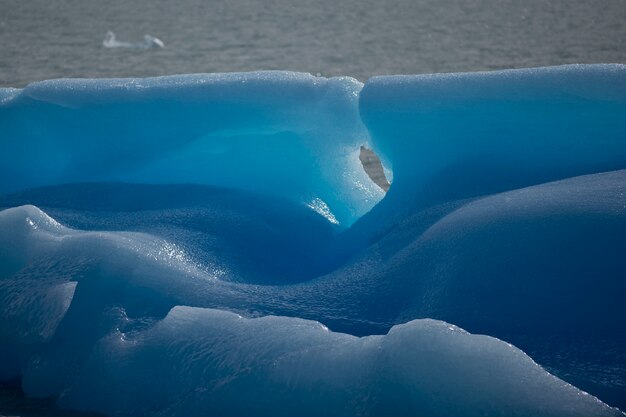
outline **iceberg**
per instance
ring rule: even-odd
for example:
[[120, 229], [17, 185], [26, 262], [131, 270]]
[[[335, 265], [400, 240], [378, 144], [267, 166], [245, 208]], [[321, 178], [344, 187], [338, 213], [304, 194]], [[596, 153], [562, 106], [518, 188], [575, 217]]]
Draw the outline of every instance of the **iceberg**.
[[[374, 77], [364, 85], [348, 77], [328, 79], [286, 72], [184, 75], [146, 79], [56, 80], [34, 83], [23, 89], [0, 89], [0, 381], [18, 381], [27, 396], [54, 398], [60, 407], [119, 416], [188, 416], [211, 410], [218, 415], [458, 415], [619, 416], [626, 407], [626, 279], [626, 65], [579, 65], [486, 73]], [[373, 147], [394, 179], [386, 195], [363, 171], [358, 152], [361, 146]]]
[[[357, 102], [362, 83], [348, 77], [328, 79], [302, 74], [279, 72], [260, 72], [247, 74], [213, 74], [134, 79], [100, 80], [56, 80], [34, 83], [19, 91], [12, 90], [1, 93], [0, 124], [4, 140], [0, 144], [0, 179], [0, 192], [8, 192], [36, 186], [99, 181], [119, 181], [149, 183], [192, 183], [245, 189], [307, 203], [319, 199], [325, 203], [337, 221], [347, 226], [374, 206], [384, 194], [363, 171], [359, 159], [359, 146], [368, 143], [368, 134], [360, 119]], [[34, 164], [38, 167], [36, 173], [29, 168]]]

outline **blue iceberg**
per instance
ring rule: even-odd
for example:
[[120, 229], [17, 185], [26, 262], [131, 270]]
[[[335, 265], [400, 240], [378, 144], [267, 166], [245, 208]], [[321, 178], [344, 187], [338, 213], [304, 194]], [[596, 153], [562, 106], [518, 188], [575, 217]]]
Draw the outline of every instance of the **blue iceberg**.
[[[359, 117], [358, 98], [362, 84], [351, 78], [326, 79], [304, 74], [273, 72], [175, 76], [148, 79], [98, 80], [57, 80], [34, 83], [22, 90], [9, 89], [0, 93], [2, 140], [0, 147], [0, 192], [8, 192], [36, 186], [98, 181], [120, 181], [158, 184], [189, 183], [239, 188], [287, 198], [295, 202], [312, 205], [335, 221], [348, 225], [373, 207], [384, 194], [364, 173], [358, 158], [360, 145], [368, 142], [368, 134]], [[31, 157], [27, 164], [16, 156]]]
[[[348, 77], [328, 79], [287, 72], [194, 75], [139, 79], [45, 81], [20, 89], [0, 89], [0, 381], [18, 381], [27, 396], [53, 398], [60, 407], [119, 416], [189, 416], [211, 411], [217, 415], [468, 415], [619, 416], [626, 407], [626, 135], [626, 65], [577, 65], [486, 73], [375, 77], [364, 85]], [[361, 145], [375, 149], [394, 179], [387, 195], [369, 179], [358, 160]]]

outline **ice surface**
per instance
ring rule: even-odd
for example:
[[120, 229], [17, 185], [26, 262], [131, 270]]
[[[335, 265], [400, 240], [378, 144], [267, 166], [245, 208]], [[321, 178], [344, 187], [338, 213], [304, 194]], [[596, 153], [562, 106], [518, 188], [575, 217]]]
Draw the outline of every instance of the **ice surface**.
[[[20, 363], [24, 389], [30, 396], [57, 396], [62, 406], [117, 415], [187, 415], [210, 409], [221, 415], [269, 415], [318, 414], [349, 415], [362, 412], [371, 415], [407, 414], [454, 415], [506, 414], [511, 410], [528, 415], [620, 415], [594, 398], [545, 372], [521, 351], [492, 337], [471, 335], [454, 326], [434, 320], [418, 320], [392, 328], [387, 336], [358, 337], [332, 332], [318, 322], [286, 317], [263, 317], [252, 320], [221, 310], [169, 306], [186, 300], [191, 304], [198, 300], [199, 289], [218, 285], [218, 278], [197, 269], [182, 252], [158, 238], [124, 232], [79, 232], [62, 226], [32, 205], [0, 211], [1, 235], [15, 237], [15, 242], [1, 241], [0, 254], [4, 258], [13, 251], [30, 255], [30, 259], [20, 259], [10, 268], [28, 272], [39, 280], [19, 280], [3, 271], [0, 283], [19, 282], [23, 291], [73, 283], [77, 289], [61, 298], [34, 296], [30, 306], [35, 311], [59, 310], [58, 303], [65, 307], [60, 324], [57, 316], [24, 317], [46, 329], [54, 327], [54, 338], [36, 339], [22, 332], [31, 328], [4, 313], [1, 322], [3, 346], [13, 346], [14, 361]], [[40, 263], [47, 259], [60, 260], [70, 256], [77, 267], [65, 272]], [[52, 275], [46, 281], [37, 267]]]
[[146, 79], [90, 80], [52, 80], [32, 84], [16, 94], [14, 90], [1, 92], [0, 123], [3, 139], [0, 143], [0, 178], [11, 179], [0, 182], [0, 192], [15, 191], [28, 187], [90, 181], [130, 181], [147, 183], [193, 183], [243, 188], [307, 203], [320, 198], [339, 222], [349, 225], [382, 198], [383, 193], [364, 173], [358, 158], [359, 145], [367, 143], [368, 137], [358, 115], [357, 100], [362, 84], [348, 77], [328, 79], [287, 72], [258, 72], [260, 73], [186, 75]]
[[[357, 414], [378, 415], [484, 415], [486, 403], [491, 414], [505, 414], [511, 409], [523, 415], [619, 415], [594, 399], [548, 374], [518, 349], [491, 337], [471, 335], [447, 323], [429, 320], [419, 320], [395, 327], [385, 336], [356, 337], [333, 332], [316, 322], [284, 317], [264, 317], [251, 320], [224, 311], [176, 307], [164, 319], [151, 329], [128, 335], [118, 332], [99, 342], [72, 386], [60, 401], [64, 405], [125, 415], [144, 414], [148, 409], [152, 415], [193, 414], [200, 410], [209, 410], [220, 415], [353, 415]], [[145, 399], [137, 409], [137, 398]]]
[[143, 185], [104, 183], [92, 183], [48, 187], [33, 189], [0, 198], [0, 207], [12, 207], [27, 203], [46, 208], [47, 212], [64, 223], [78, 229], [107, 229], [144, 232], [158, 235], [187, 250], [198, 263], [217, 265], [223, 272], [220, 276], [222, 280], [252, 283], [281, 284], [292, 283], [312, 278], [332, 269], [327, 252], [334, 234], [341, 230], [310, 208], [287, 200], [234, 189], [195, 185]]
[[[34, 84], [23, 90], [0, 90], [0, 244], [0, 380], [20, 378], [27, 395], [56, 398], [61, 406], [120, 415], [194, 415], [210, 409], [221, 415], [623, 415], [603, 404], [626, 407], [626, 314], [622, 301], [626, 296], [626, 66], [603, 64], [488, 73], [375, 78], [363, 87], [351, 78], [325, 79], [302, 74], [268, 73], [181, 76], [142, 80], [60, 80]], [[374, 207], [383, 195], [358, 165], [359, 145], [370, 143], [393, 171], [393, 183], [387, 197]]]
[[[100, 350], [94, 347], [103, 345], [115, 352], [118, 347], [122, 353], [129, 351], [121, 346], [135, 346], [137, 340], [142, 341], [143, 329], [166, 315], [167, 311], [177, 305], [188, 305], [233, 308], [245, 314], [254, 314], [255, 310], [264, 314], [287, 312], [318, 318], [323, 321], [331, 323], [339, 316], [344, 315], [343, 324], [353, 321], [348, 327], [358, 331], [363, 329], [357, 322], [393, 322], [395, 317], [447, 316], [476, 327], [476, 322], [471, 321], [473, 316], [489, 317], [492, 322], [481, 323], [483, 329], [489, 329], [492, 334], [503, 333], [510, 337], [514, 335], [530, 336], [548, 332], [547, 339], [552, 340], [555, 334], [562, 336], [572, 330], [581, 332], [580, 339], [588, 336], [590, 327], [585, 327], [584, 314], [591, 313], [589, 321], [592, 325], [595, 320], [600, 320], [606, 329], [612, 328], [618, 343], [612, 346], [619, 346], [621, 333], [614, 331], [624, 327], [619, 313], [612, 317], [600, 317], [604, 310], [596, 305], [595, 299], [605, 302], [608, 309], [621, 308], [618, 295], [623, 292], [618, 276], [611, 279], [607, 277], [604, 291], [585, 301], [584, 297], [553, 306], [554, 311], [547, 313], [541, 310], [543, 289], [539, 288], [538, 298], [531, 293], [527, 298], [519, 298], [519, 284], [523, 288], [529, 286], [520, 280], [526, 279], [528, 271], [515, 270], [520, 279], [512, 277], [502, 283], [510, 288], [494, 288], [499, 293], [497, 298], [488, 292], [484, 293], [490, 287], [482, 285], [490, 277], [469, 276], [481, 281], [478, 291], [469, 292], [461, 279], [469, 279], [462, 275], [456, 277], [453, 273], [457, 268], [467, 268], [472, 265], [469, 261], [458, 260], [450, 267], [452, 274], [441, 273], [439, 258], [450, 259], [447, 252], [437, 255], [438, 251], [442, 251], [440, 244], [420, 244], [419, 240], [434, 241], [468, 233], [463, 231], [469, 226], [476, 228], [484, 219], [495, 219], [496, 230], [490, 238], [485, 240], [490, 245], [499, 246], [498, 235], [498, 217], [507, 220], [506, 212], [514, 218], [532, 216], [542, 217], [546, 213], [561, 214], [565, 220], [570, 216], [567, 212], [590, 213], [592, 217], [604, 218], [608, 228], [615, 230], [616, 237], [598, 250], [605, 251], [614, 243], [619, 252], [623, 246], [623, 218], [624, 194], [620, 192], [626, 183], [624, 172], [613, 174], [603, 174], [599, 176], [586, 177], [514, 192], [488, 198], [485, 202], [480, 200], [458, 210], [432, 227], [405, 251], [389, 248], [397, 253], [391, 262], [378, 264], [375, 269], [371, 260], [376, 258], [370, 253], [365, 254], [367, 265], [358, 271], [359, 276], [355, 275], [354, 265], [343, 268], [321, 280], [317, 280], [295, 287], [265, 287], [261, 289], [243, 284], [236, 284], [222, 281], [222, 275], [206, 270], [209, 261], [204, 258], [203, 271], [186, 255], [168, 242], [142, 234], [122, 232], [79, 232], [61, 226], [35, 207], [29, 206], [2, 211], [1, 229], [7, 236], [0, 252], [3, 265], [8, 265], [4, 258], [21, 262], [12, 266], [11, 271], [17, 271], [4, 279], [22, 286], [20, 291], [33, 293], [32, 281], [25, 280], [24, 276], [37, 277], [42, 282], [35, 282], [36, 287], [45, 289], [52, 285], [60, 286], [78, 283], [79, 291], [72, 301], [72, 308], [64, 318], [65, 326], [55, 340], [46, 344], [44, 351], [50, 351], [48, 360], [40, 352], [35, 366], [30, 364], [29, 358], [24, 358], [24, 386], [31, 395], [45, 396], [58, 395], [72, 385], [72, 390], [77, 389], [72, 381], [79, 377], [81, 397], [62, 398], [64, 406], [94, 409], [90, 404], [95, 401], [102, 404], [100, 411], [111, 412], [110, 403], [106, 398], [117, 398], [131, 410], [139, 404], [132, 401], [141, 398], [140, 402], [147, 401], [151, 398], [160, 398], [171, 407], [179, 401], [176, 396], [187, 392], [188, 386], [183, 384], [180, 393], [152, 395], [147, 392], [142, 395], [134, 390], [131, 394], [125, 394], [126, 388], [118, 387], [122, 392], [101, 391], [101, 384], [115, 387], [121, 380], [94, 382], [95, 392], [102, 392], [97, 401], [88, 393], [93, 386], [86, 383], [90, 374], [102, 377], [102, 369], [95, 370], [101, 359], [89, 359], [89, 367], [84, 372], [86, 376], [67, 375], [67, 369], [75, 369], [85, 365], [81, 362]], [[12, 335], [7, 329], [3, 337], [14, 342], [31, 344], [38, 341], [21, 334], [25, 328], [56, 328], [58, 321], [54, 316], [42, 315], [47, 321], [40, 325], [32, 318], [25, 316], [32, 322], [26, 327], [23, 322], [15, 321], [15, 316], [7, 315], [1, 327], [14, 330]], [[599, 343], [592, 347], [592, 355], [582, 355], [574, 349], [572, 360], [577, 363], [601, 364], [608, 359], [613, 367], [620, 366], [619, 356], [615, 357], [615, 352], [602, 355], [603, 347], [611, 346]], [[206, 400], [212, 406], [230, 408], [235, 400], [229, 397], [227, 387], [212, 397], [207, 396], [203, 390], [194, 397], [185, 401], [191, 407], [197, 402], [203, 405]], [[202, 387], [213, 386], [218, 376], [207, 374], [206, 378], [214, 378], [200, 382], [194, 378], [194, 365], [189, 364], [186, 373], [179, 375], [180, 380], [188, 380], [188, 384]], [[59, 310], [68, 303], [64, 300], [57, 300], [38, 297], [34, 299], [40, 304], [31, 307], [35, 311]], [[584, 271], [575, 281], [568, 275], [568, 290], [574, 294], [586, 293]], [[142, 378], [146, 375], [135, 368], [115, 371], [116, 378]], [[250, 395], [259, 395], [258, 402], [249, 402], [256, 411], [265, 409], [263, 398], [272, 398], [270, 393], [258, 393], [252, 389]], [[499, 323], [503, 309], [501, 305], [513, 301], [519, 310], [517, 317], [510, 313]], [[565, 284], [550, 279], [549, 274], [536, 276], [535, 283], [549, 287]], [[466, 250], [470, 260], [476, 262], [473, 255], [477, 252], [482, 256], [481, 249], [459, 249], [450, 244], [444, 246], [445, 251]], [[508, 252], [510, 246], [499, 250], [489, 249], [495, 265], [500, 265], [497, 257]], [[618, 267], [624, 258], [609, 253], [600, 262], [612, 261]], [[579, 217], [565, 224], [556, 223], [557, 227], [569, 228], [578, 222], [584, 224], [586, 219]], [[549, 262], [545, 260], [530, 271], [529, 276], [551, 266]], [[549, 345], [539, 338], [531, 347], [538, 351]], [[140, 357], [151, 358], [142, 349], [128, 360], [133, 363]], [[243, 330], [241, 337], [249, 337], [251, 341], [258, 342], [260, 337]], [[293, 331], [288, 331], [289, 337], [281, 338], [276, 335], [276, 344], [293, 339]], [[331, 400], [329, 407], [346, 402], [352, 404], [353, 399]], [[445, 299], [433, 297], [433, 291], [439, 290], [449, 295]], [[513, 406], [509, 403], [502, 405], [503, 409], [510, 406], [516, 409], [524, 410], [525, 405], [517, 403]], [[415, 341], [406, 343], [407, 355], [414, 351]], [[151, 363], [145, 366], [157, 372], [168, 372]], [[89, 222], [88, 212], [82, 216], [67, 217]], [[597, 244], [596, 239], [589, 242], [579, 242], [583, 248]], [[483, 273], [489, 265], [475, 267], [476, 274]], [[383, 402], [380, 409], [393, 410], [391, 403]], [[239, 349], [230, 361], [243, 360]], [[581, 302], [583, 309], [579, 313], [571, 303]], [[523, 316], [529, 313], [537, 315], [544, 323], [532, 316], [526, 321]], [[211, 333], [204, 343], [215, 342], [215, 334]], [[562, 343], [568, 343], [575, 348], [581, 344], [566, 339]], [[539, 259], [535, 256], [523, 260], [536, 264]], [[520, 242], [520, 248], [533, 247], [529, 242]], [[440, 273], [434, 275], [427, 269], [429, 264]], [[430, 295], [431, 299], [422, 302], [420, 294]], [[370, 375], [371, 383], [375, 384], [380, 376]], [[457, 229], [460, 233], [444, 231], [448, 226]], [[430, 308], [426, 311], [403, 311], [407, 305], [410, 310]], [[463, 402], [460, 398], [453, 407], [464, 407]], [[554, 300], [548, 299], [549, 303], [543, 303], [543, 308], [550, 307]], [[156, 381], [159, 376], [150, 374], [147, 379]], [[579, 262], [584, 265], [590, 259], [582, 257]], [[553, 414], [558, 415], [566, 411], [557, 408]], [[532, 303], [533, 309], [524, 308], [524, 303]], [[324, 411], [312, 406], [313, 414]], [[64, 260], [56, 265], [49, 265], [56, 259]], [[112, 365], [107, 362], [103, 369], [111, 370]], [[441, 280], [449, 280], [444, 288], [441, 287]], [[192, 352], [198, 352], [198, 347], [187, 347]], [[155, 349], [159, 350], [159, 341], [153, 341]], [[576, 404], [573, 410], [587, 410]], [[329, 368], [334, 369], [339, 366], [333, 361]], [[363, 369], [363, 364], [347, 368]], [[202, 326], [198, 323], [189, 323], [189, 327]], [[460, 294], [451, 296], [458, 286]], [[534, 398], [529, 404], [535, 404], [541, 400]], [[410, 277], [421, 277], [421, 279], [406, 281]], [[332, 381], [326, 381], [321, 386], [332, 385]], [[599, 231], [600, 236], [608, 236], [607, 232]], [[433, 258], [426, 264], [420, 259]], [[389, 299], [393, 299], [392, 307], [385, 301]], [[93, 328], [91, 323], [99, 323], [99, 328]], [[595, 335], [603, 333], [602, 328], [598, 328]], [[452, 297], [456, 300], [454, 304], [447, 303]], [[463, 375], [458, 377], [467, 380], [471, 376]], [[510, 257], [505, 256], [504, 262], [511, 262]], [[348, 378], [341, 367], [342, 378]], [[61, 387], [55, 381], [66, 381]], [[111, 353], [108, 349], [103, 357], [108, 357]], [[257, 366], [249, 364], [249, 368], [257, 370]], [[507, 294], [513, 294], [511, 299], [502, 296]], [[435, 303], [438, 299], [441, 304], [441, 310]], [[517, 208], [516, 213], [511, 213], [511, 207]], [[123, 413], [132, 414], [134, 411], [118, 411]], [[466, 352], [466, 347], [459, 347], [461, 352]], [[166, 363], [176, 363], [176, 357]], [[18, 259], [15, 253], [22, 254], [22, 259]], [[280, 350], [273, 346], [267, 351]], [[409, 234], [406, 224], [402, 230]], [[556, 238], [563, 232], [557, 229]], [[17, 352], [25, 352], [24, 348], [18, 348]], [[161, 359], [168, 352], [157, 355]], [[607, 216], [616, 218], [612, 223]], [[243, 388], [237, 387], [233, 391], [238, 392]], [[207, 353], [207, 357], [220, 361]], [[414, 407], [427, 407], [420, 403]], [[298, 395], [298, 390], [294, 389], [293, 395]], [[485, 398], [472, 393], [475, 398]], [[502, 393], [498, 393], [496, 398], [502, 398]], [[203, 364], [200, 368], [206, 370], [207, 366]], [[440, 403], [431, 407], [443, 407]], [[550, 415], [551, 411], [544, 411], [545, 415]], [[348, 352], [354, 352], [354, 348], [349, 348]], [[78, 338], [83, 342], [76, 345]], [[499, 276], [497, 270], [492, 276]], [[429, 358], [427, 363], [432, 363], [433, 359]], [[343, 356], [353, 357], [344, 352]], [[309, 390], [317, 389], [309, 385]], [[483, 388], [491, 393], [491, 388]], [[111, 342], [115, 348], [108, 347]], [[223, 373], [230, 372], [228, 367]], [[190, 410], [185, 409], [183, 416]], [[612, 298], [616, 303], [608, 302]], [[476, 311], [476, 306], [483, 307]], [[512, 388], [517, 393], [519, 388]], [[371, 407], [368, 402], [364, 407]], [[592, 223], [591, 228], [598, 226]], [[123, 336], [125, 340], [117, 340]], [[611, 376], [619, 377], [619, 373]], [[481, 410], [478, 404], [476, 410]]]
[[444, 74], [375, 77], [369, 80], [361, 93], [359, 102], [361, 115], [371, 134], [372, 145], [394, 174], [394, 181], [388, 197], [371, 220], [380, 228], [381, 219], [400, 221], [398, 213], [406, 214], [410, 206], [423, 208], [448, 201], [488, 194], [578, 175], [626, 168], [626, 65], [572, 65], [566, 66], [478, 73]]
[[[454, 323], [474, 333], [488, 334], [509, 341], [570, 382], [614, 404], [623, 404], [626, 381], [626, 311], [623, 301], [626, 288], [626, 170], [583, 176], [493, 195], [468, 202], [458, 202], [415, 212], [351, 261], [325, 278], [333, 291], [323, 290], [320, 305], [359, 304], [361, 310], [351, 318], [344, 317], [338, 328], [351, 329], [359, 322], [395, 324], [417, 317], [430, 317]], [[390, 298], [394, 303], [380, 302]]]

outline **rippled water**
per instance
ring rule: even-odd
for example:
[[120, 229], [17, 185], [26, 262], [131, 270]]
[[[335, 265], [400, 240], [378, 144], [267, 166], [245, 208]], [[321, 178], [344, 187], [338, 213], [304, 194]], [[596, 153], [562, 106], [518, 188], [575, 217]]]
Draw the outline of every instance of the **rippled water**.
[[[22, 86], [32, 81], [60, 77], [107, 77], [150, 76], [177, 73], [239, 71], [266, 69], [298, 70], [326, 75], [352, 75], [362, 80], [377, 74], [465, 71], [573, 63], [626, 62], [626, 0], [395, 0], [378, 2], [358, 0], [244, 0], [230, 1], [196, 0], [107, 1], [95, 0], [0, 0], [0, 86]], [[141, 42], [145, 34], [156, 36], [166, 44], [164, 49], [106, 49], [101, 44], [108, 30], [114, 31], [120, 41]]]

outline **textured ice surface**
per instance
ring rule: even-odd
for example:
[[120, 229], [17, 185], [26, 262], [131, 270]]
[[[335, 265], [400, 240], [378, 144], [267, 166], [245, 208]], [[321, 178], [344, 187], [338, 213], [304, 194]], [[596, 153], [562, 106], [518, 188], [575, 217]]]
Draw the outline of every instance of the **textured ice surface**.
[[[618, 415], [614, 410], [544, 371], [521, 351], [494, 338], [471, 335], [454, 326], [434, 320], [418, 320], [392, 328], [387, 336], [358, 337], [332, 332], [318, 322], [286, 317], [263, 317], [252, 320], [220, 310], [168, 306], [197, 302], [200, 289], [218, 285], [219, 277], [197, 268], [183, 253], [162, 240], [145, 235], [116, 232], [79, 232], [63, 227], [32, 205], [0, 211], [0, 231], [16, 239], [11, 245], [4, 241], [0, 247], [3, 260], [13, 252], [27, 253], [31, 259], [19, 259], [10, 269], [29, 270], [39, 280], [16, 286], [20, 273], [8, 278], [3, 270], [2, 291], [9, 301], [30, 297], [28, 312], [63, 311], [62, 322], [57, 315], [30, 316], [18, 306], [5, 305], [0, 323], [4, 344], [15, 347], [12, 360], [22, 363], [23, 387], [28, 394], [42, 397], [57, 396], [62, 406], [117, 415], [189, 415], [208, 408], [221, 415], [290, 415], [294, 413], [346, 415], [399, 415], [424, 411], [432, 415], [466, 415], [505, 414], [511, 410], [528, 415]], [[42, 297], [32, 293], [32, 287], [41, 290], [77, 283], [76, 290]], [[57, 269], [51, 264], [71, 256], [72, 271]], [[30, 324], [16, 322], [8, 310]], [[36, 355], [28, 350], [38, 345]]]
[[48, 187], [32, 189], [0, 198], [0, 207], [12, 207], [27, 202], [46, 209], [49, 214], [78, 229], [103, 229], [145, 232], [159, 235], [187, 250], [197, 262], [219, 265], [222, 280], [252, 283], [294, 283], [318, 276], [332, 267], [327, 260], [327, 252], [334, 233], [343, 230], [304, 205], [295, 204], [289, 200], [233, 189], [196, 185], [143, 185], [104, 183], [90, 183]]
[[[341, 281], [333, 283], [337, 288], [353, 287], [351, 291], [325, 291], [326, 297], [361, 304], [363, 313], [353, 319], [391, 324], [417, 317], [431, 317], [454, 323], [472, 332], [484, 333], [504, 339], [521, 348], [535, 359], [577, 385], [615, 403], [623, 404], [626, 384], [626, 311], [623, 301], [626, 288], [626, 170], [573, 178], [493, 195], [468, 202], [441, 205], [415, 212], [349, 263], [331, 275]], [[391, 305], [381, 302], [380, 294], [395, 301]]]
[[368, 137], [358, 115], [357, 100], [362, 84], [351, 78], [320, 78], [305, 74], [278, 72], [260, 72], [244, 74], [209, 74], [140, 79], [98, 80], [57, 80], [34, 83], [22, 90], [11, 90], [0, 93], [0, 123], [3, 139], [0, 143], [0, 179], [0, 192], [14, 191], [27, 187], [73, 182], [98, 181], [129, 181], [155, 183], [193, 183], [243, 188], [307, 203], [320, 198], [339, 222], [349, 225], [382, 198], [383, 192], [364, 174], [358, 158], [358, 146], [368, 142]]
[[128, 415], [137, 414], [137, 397], [146, 398], [140, 408], [153, 410], [154, 415], [190, 414], [209, 409], [220, 415], [356, 415], [400, 415], [432, 410], [429, 415], [483, 415], [487, 403], [491, 413], [506, 413], [508, 409], [527, 415], [618, 415], [593, 398], [545, 372], [521, 351], [496, 339], [471, 335], [452, 325], [432, 320], [417, 320], [391, 329], [388, 335], [359, 338], [330, 331], [317, 322], [281, 317], [266, 317], [249, 320], [223, 311], [177, 307], [152, 329], [129, 335], [117, 333], [100, 342], [78, 376], [79, 385], [72, 386], [61, 402], [67, 405]]
[[[626, 260], [626, 71], [624, 65], [563, 67], [493, 73], [375, 78], [363, 87], [352, 79], [326, 79], [287, 73], [182, 76], [145, 80], [62, 80], [35, 84], [23, 90], [0, 90], [0, 230], [0, 380], [19, 378], [27, 395], [57, 398], [60, 406], [121, 415], [194, 415], [209, 409], [220, 415], [622, 415], [599, 401], [624, 408], [626, 395]], [[359, 146], [367, 141], [393, 170], [393, 183], [388, 195], [365, 216], [382, 194], [357, 165]]]

